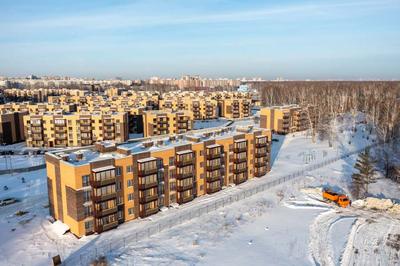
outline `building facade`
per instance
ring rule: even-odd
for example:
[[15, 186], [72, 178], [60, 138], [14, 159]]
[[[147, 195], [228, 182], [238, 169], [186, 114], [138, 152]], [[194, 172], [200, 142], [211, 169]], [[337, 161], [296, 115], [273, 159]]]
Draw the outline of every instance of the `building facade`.
[[143, 112], [143, 129], [144, 137], [171, 134], [179, 134], [187, 132], [192, 129], [193, 120], [191, 112], [185, 111], [159, 110], [155, 111], [147, 111]]
[[127, 113], [83, 113], [73, 113], [67, 114], [63, 113], [57, 114], [55, 113], [24, 116], [24, 127], [27, 147], [70, 147], [91, 145], [98, 141], [113, 140], [111, 141], [122, 142], [128, 140], [128, 117]]
[[306, 130], [312, 127], [315, 127], [316, 121], [316, 116], [315, 111], [313, 106], [301, 107], [297, 105], [289, 105], [287, 106], [278, 106], [262, 108], [260, 111], [260, 127], [268, 129], [279, 134], [286, 134]]
[[123, 222], [152, 215], [158, 212], [160, 208], [178, 204], [184, 204], [202, 195], [216, 193], [232, 183], [238, 185], [254, 177], [263, 177], [270, 169], [270, 149], [271, 131], [249, 127], [240, 129], [226, 128], [172, 136], [155, 138], [150, 141], [125, 144], [117, 146], [106, 143], [97, 143], [95, 149], [46, 153], [50, 215], [68, 225], [72, 233], [79, 236], [102, 232], [116, 227]]
[[15, 143], [24, 141], [25, 140], [23, 120], [24, 115], [27, 115], [27, 112], [23, 111], [17, 111], [13, 112], [1, 110], [0, 113], [0, 145], [7, 145]]

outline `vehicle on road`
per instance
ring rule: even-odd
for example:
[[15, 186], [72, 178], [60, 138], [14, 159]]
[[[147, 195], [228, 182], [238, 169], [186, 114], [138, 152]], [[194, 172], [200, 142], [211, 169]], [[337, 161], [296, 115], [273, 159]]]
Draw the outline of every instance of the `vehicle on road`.
[[334, 202], [339, 206], [345, 208], [349, 205], [351, 204], [351, 202], [348, 197], [347, 195], [334, 192], [330, 190], [324, 190], [322, 193], [323, 199]]

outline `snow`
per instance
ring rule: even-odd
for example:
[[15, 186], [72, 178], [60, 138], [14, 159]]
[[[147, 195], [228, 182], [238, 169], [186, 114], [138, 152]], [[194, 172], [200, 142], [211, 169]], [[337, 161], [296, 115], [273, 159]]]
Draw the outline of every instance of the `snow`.
[[[105, 252], [111, 265], [249, 265], [394, 265], [399, 264], [399, 251], [396, 247], [396, 238], [400, 231], [400, 221], [393, 214], [350, 207], [345, 209], [323, 201], [320, 194], [323, 186], [339, 189], [348, 195], [351, 176], [357, 156], [353, 155], [336, 161], [321, 168], [308, 172], [303, 176], [229, 205], [179, 225], [179, 215], [186, 209], [194, 208], [203, 203], [212, 202], [220, 197], [251, 186], [255, 186], [264, 180], [272, 180], [278, 176], [296, 171], [307, 165], [315, 164], [363, 147], [371, 142], [372, 138], [366, 140], [366, 134], [363, 130], [364, 125], [360, 124], [356, 133], [351, 132], [351, 127], [355, 124], [347, 119], [337, 127], [343, 129], [343, 133], [338, 130], [333, 147], [329, 147], [327, 140], [313, 143], [310, 135], [304, 132], [282, 136], [273, 136], [280, 142], [273, 142], [272, 152], [273, 170], [264, 177], [233, 187], [229, 187], [218, 193], [197, 198], [190, 203], [165, 210], [147, 219], [141, 219], [122, 224], [118, 228], [99, 235], [94, 235], [77, 239], [69, 233], [59, 236], [51, 229], [52, 225], [46, 218], [48, 214], [45, 169], [24, 174], [28, 182], [24, 185], [20, 180], [21, 175], [0, 175], [0, 188], [7, 184], [11, 188], [7, 191], [0, 190], [0, 198], [14, 196], [23, 201], [0, 209], [0, 232], [3, 241], [0, 245], [0, 261], [7, 265], [45, 265], [50, 263], [51, 257], [60, 254], [63, 261], [69, 255], [86, 258], [89, 254], [84, 253], [91, 247], [97, 247]], [[177, 225], [138, 242], [129, 240], [129, 234], [135, 229], [141, 229], [145, 232], [146, 226], [171, 216], [177, 216]], [[375, 195], [386, 196], [395, 201], [399, 198], [400, 188], [389, 180], [381, 179], [371, 186], [370, 192]], [[106, 246], [109, 241], [127, 239], [123, 246]], [[30, 211], [21, 217], [14, 215], [19, 210]]]
[[33, 166], [41, 165], [45, 163], [44, 160], [44, 156], [42, 155], [2, 155], [4, 156], [0, 156], [0, 170], [8, 170], [22, 168]]
[[63, 235], [68, 231], [71, 229], [65, 224], [58, 220], [51, 225], [52, 229], [58, 236], [62, 236]]
[[193, 123], [193, 129], [195, 130], [208, 128], [217, 127], [223, 126], [230, 122], [226, 119], [211, 119], [209, 120], [195, 120]]

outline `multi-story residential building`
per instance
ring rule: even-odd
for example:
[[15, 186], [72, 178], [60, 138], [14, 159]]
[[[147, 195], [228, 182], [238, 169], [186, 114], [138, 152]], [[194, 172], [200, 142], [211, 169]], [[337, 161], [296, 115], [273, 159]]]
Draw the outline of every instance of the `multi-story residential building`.
[[260, 111], [260, 127], [264, 128], [269, 129], [279, 134], [285, 134], [309, 129], [310, 127], [314, 127], [316, 122], [316, 117], [315, 112], [313, 106], [301, 107], [297, 105], [290, 105], [286, 106], [277, 106], [262, 108]]
[[24, 124], [26, 141], [27, 147], [70, 147], [91, 145], [98, 141], [110, 140], [118, 142], [122, 142], [128, 140], [128, 118], [127, 113], [72, 113], [68, 114], [62, 113], [49, 113], [45, 114], [24, 116]]
[[189, 110], [192, 112], [194, 121], [195, 120], [205, 120], [214, 119], [218, 118], [218, 105], [217, 101], [209, 98], [193, 98], [189, 103]]
[[160, 135], [171, 134], [179, 134], [187, 132], [191, 130], [192, 126], [193, 120], [191, 112], [185, 111], [159, 110], [154, 110], [152, 111], [145, 111], [143, 114], [143, 127], [144, 137]]
[[48, 152], [46, 156], [50, 213], [54, 218], [68, 225], [72, 233], [79, 236], [102, 232], [116, 227], [120, 224], [140, 217], [143, 218], [157, 213], [160, 208], [178, 204], [184, 204], [200, 196], [217, 192], [231, 184], [237, 185], [255, 177], [262, 177], [270, 170], [270, 146], [271, 134], [269, 130], [245, 127], [241, 128], [228, 128], [193, 131], [186, 134], [154, 137], [150, 140], [116, 145], [109, 143], [96, 143], [95, 148], [73, 151], [69, 150]]
[[39, 114], [47, 112], [53, 112], [57, 111], [68, 112], [75, 112], [76, 110], [76, 106], [75, 104], [71, 104], [45, 103], [39, 103], [35, 104], [28, 102], [22, 102], [18, 103], [12, 102], [13, 103], [9, 103], [1, 105], [0, 106], [0, 110], [5, 110], [11, 112], [27, 112], [30, 114]]
[[6, 144], [6, 145], [15, 143], [20, 142], [25, 140], [24, 133], [23, 120], [23, 116], [28, 114], [26, 111], [17, 111], [13, 112], [5, 110], [0, 110], [0, 144], [2, 145]]
[[230, 119], [243, 118], [250, 117], [251, 115], [251, 108], [252, 110], [251, 100], [242, 98], [232, 98], [230, 99], [222, 99], [218, 101], [218, 104], [220, 116]]

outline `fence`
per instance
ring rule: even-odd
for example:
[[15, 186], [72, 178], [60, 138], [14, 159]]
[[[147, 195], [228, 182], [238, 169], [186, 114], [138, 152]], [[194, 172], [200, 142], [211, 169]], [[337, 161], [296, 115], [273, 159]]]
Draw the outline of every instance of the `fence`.
[[330, 164], [341, 159], [347, 158], [364, 150], [378, 145], [381, 143], [376, 143], [366, 147], [338, 156], [322, 162], [306, 166], [300, 170], [287, 175], [278, 176], [272, 180], [259, 178], [256, 182], [249, 182], [247, 187], [241, 185], [242, 190], [231, 190], [229, 194], [218, 195], [218, 198], [209, 202], [201, 202], [192, 205], [186, 208], [184, 207], [170, 215], [148, 223], [133, 225], [131, 230], [124, 231], [124, 237], [110, 240], [98, 246], [89, 243], [76, 252], [72, 254], [65, 260], [64, 265], [88, 265], [94, 260], [102, 256], [111, 257], [116, 257], [132, 244], [136, 243], [143, 239], [151, 236], [193, 219], [209, 213], [238, 201], [248, 198], [254, 195], [304, 175], [307, 171], [312, 171]]
[[14, 173], [21, 173], [33, 171], [42, 169], [46, 168], [46, 163], [38, 165], [28, 167], [20, 168], [13, 168], [0, 170], [0, 175]]

